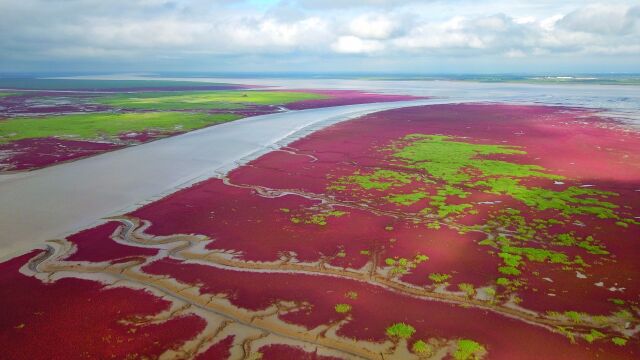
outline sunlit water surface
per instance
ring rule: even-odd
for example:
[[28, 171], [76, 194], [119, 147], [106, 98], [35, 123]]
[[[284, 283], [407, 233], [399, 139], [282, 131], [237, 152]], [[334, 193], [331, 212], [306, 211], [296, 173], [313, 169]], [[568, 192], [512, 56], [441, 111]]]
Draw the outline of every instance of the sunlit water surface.
[[[255, 85], [289, 89], [327, 89], [360, 90], [384, 93], [435, 97], [434, 102], [493, 102], [527, 104], [541, 104], [583, 107], [597, 109], [607, 116], [621, 120], [640, 128], [640, 86], [628, 85], [538, 84], [490, 83], [480, 83], [464, 81], [432, 81], [410, 80], [393, 81], [375, 80], [276, 78], [200, 78], [154, 77], [152, 79], [181, 80]], [[109, 75], [89, 77], [95, 79], [145, 80], [151, 78], [138, 75]]]

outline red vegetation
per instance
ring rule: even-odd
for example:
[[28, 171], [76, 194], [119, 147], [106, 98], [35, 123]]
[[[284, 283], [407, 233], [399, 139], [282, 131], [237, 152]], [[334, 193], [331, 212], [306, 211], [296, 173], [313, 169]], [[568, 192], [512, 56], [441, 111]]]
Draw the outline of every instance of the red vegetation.
[[[226, 293], [234, 305], [247, 309], [261, 310], [278, 301], [310, 302], [311, 310], [303, 309], [291, 312], [281, 317], [283, 320], [310, 328], [341, 319], [346, 315], [335, 313], [334, 306], [339, 303], [352, 304], [351, 319], [338, 333], [342, 335], [362, 340], [381, 341], [386, 340], [385, 329], [395, 322], [407, 322], [416, 328], [415, 338], [441, 337], [448, 338], [470, 338], [488, 346], [492, 359], [591, 359], [590, 349], [572, 344], [562, 335], [550, 333], [545, 329], [479, 309], [467, 308], [442, 302], [421, 300], [360, 282], [332, 277], [303, 274], [263, 273], [224, 270], [197, 264], [189, 264], [174, 260], [162, 260], [147, 266], [144, 271], [152, 274], [167, 275], [187, 284], [203, 284], [202, 291], [212, 294]], [[624, 354], [629, 349], [616, 349], [612, 346], [598, 344], [597, 348], [605, 349], [610, 356], [621, 359], [634, 357]], [[344, 295], [348, 292], [357, 292], [357, 299], [349, 299]]]
[[[522, 146], [528, 154], [509, 157], [509, 161], [541, 165], [549, 172], [568, 177], [561, 185], [549, 180], [534, 180], [535, 185], [560, 190], [572, 185], [588, 184], [621, 194], [611, 199], [620, 209], [635, 210], [640, 201], [640, 134], [623, 130], [616, 123], [597, 118], [588, 111], [555, 107], [488, 105], [440, 105], [385, 111], [331, 126], [235, 170], [224, 180], [210, 179], [136, 210], [131, 215], [153, 223], [145, 232], [152, 235], [199, 234], [212, 238], [206, 249], [235, 252], [235, 260], [274, 261], [289, 257], [293, 265], [305, 262], [369, 271], [368, 266], [375, 260], [379, 277], [387, 267], [385, 259], [414, 259], [419, 253], [430, 257], [396, 279], [426, 289], [433, 284], [429, 273], [450, 274], [448, 290], [455, 290], [459, 283], [470, 283], [477, 287], [495, 284], [501, 260], [490, 248], [478, 244], [485, 235], [474, 231], [464, 234], [445, 226], [437, 230], [397, 214], [417, 212], [428, 202], [402, 207], [382, 200], [393, 192], [381, 191], [369, 199], [356, 192], [340, 192], [330, 187], [338, 179], [364, 169], [386, 166], [381, 148], [409, 134], [443, 134], [478, 143]], [[350, 338], [375, 342], [387, 340], [386, 328], [401, 321], [416, 328], [409, 344], [420, 339], [471, 339], [485, 346], [491, 359], [588, 359], [596, 357], [623, 359], [638, 358], [638, 334], [631, 336], [626, 346], [615, 346], [609, 338], [589, 343], [579, 337], [573, 345], [558, 329], [504, 314], [506, 307], [471, 304], [464, 301], [443, 301], [427, 296], [410, 296], [381, 282], [355, 280], [346, 273], [339, 276], [308, 272], [282, 270], [251, 270], [260, 263], [249, 263], [245, 269], [224, 268], [181, 260], [180, 251], [147, 264], [141, 269], [148, 274], [171, 277], [183, 284], [198, 286], [201, 294], [224, 295], [236, 307], [259, 311], [280, 302], [295, 303], [298, 308], [280, 313], [280, 320], [310, 328], [343, 321], [337, 334]], [[75, 354], [70, 346], [52, 341], [65, 335], [74, 344], [85, 336], [93, 338], [91, 354], [156, 354], [193, 336], [203, 325], [198, 317], [178, 318], [159, 325], [140, 326], [132, 340], [120, 319], [156, 314], [169, 304], [145, 292], [116, 288], [105, 289], [96, 282], [69, 278], [46, 285], [17, 271], [33, 254], [0, 264], [0, 308], [12, 309], [11, 314], [1, 315], [3, 349], [11, 355], [33, 340], [32, 351], [54, 348], [50, 354]], [[575, 216], [586, 225], [574, 231], [577, 237], [598, 233], [598, 239], [614, 257], [604, 259], [572, 247], [564, 250], [572, 258], [579, 253], [589, 265], [587, 279], [547, 263], [526, 262], [521, 279], [527, 284], [517, 291], [523, 308], [538, 311], [581, 311], [604, 316], [620, 309], [610, 297], [634, 303], [640, 292], [640, 262], [637, 248], [638, 226], [617, 226], [609, 220]], [[154, 249], [118, 244], [110, 238], [119, 225], [110, 222], [69, 237], [79, 250], [66, 260], [118, 262], [135, 257], [145, 258], [159, 253]], [[544, 215], [507, 196], [473, 192], [465, 202], [503, 201], [476, 207], [480, 210], [460, 221], [469, 225], [485, 221], [493, 210], [504, 208], [518, 209], [526, 220]], [[278, 344], [260, 347], [264, 359], [327, 359], [302, 349]], [[200, 359], [221, 359], [227, 357], [234, 340], [230, 335], [205, 350]], [[50, 337], [17, 336], [37, 326], [38, 334], [54, 334]], [[83, 313], [89, 313], [91, 326], [73, 321]], [[336, 304], [350, 304], [347, 314], [336, 312]], [[124, 339], [120, 345], [99, 342], [106, 338]], [[561, 225], [549, 229], [552, 235], [564, 232]], [[412, 192], [411, 184], [399, 189], [403, 193]], [[138, 335], [147, 330], [149, 338]]]
[[134, 324], [125, 322], [139, 320], [159, 313], [169, 308], [170, 303], [144, 291], [121, 288], [104, 288], [99, 282], [77, 279], [63, 279], [46, 284], [35, 278], [24, 275], [17, 271], [38, 252], [34, 252], [0, 264], [0, 308], [5, 310], [0, 312], [0, 343], [3, 359], [35, 359], [120, 358], [155, 358], [165, 351], [176, 347], [198, 334], [205, 326], [204, 320], [195, 316], [180, 317], [156, 324]]
[[116, 149], [124, 147], [118, 144], [103, 142], [96, 142], [72, 140], [66, 140], [54, 138], [38, 138], [36, 139], [24, 139], [8, 143], [0, 144], [0, 171], [23, 170], [28, 170], [98, 154]]
[[67, 238], [71, 242], [75, 244], [77, 248], [76, 252], [66, 258], [67, 261], [85, 261], [94, 262], [113, 261], [117, 260], [122, 261], [133, 258], [143, 257], [156, 255], [158, 251], [151, 248], [147, 248], [123, 245], [119, 244], [112, 240], [111, 236], [121, 224], [113, 221], [99, 226], [79, 232]]
[[234, 336], [227, 336], [227, 337], [218, 342], [214, 344], [208, 349], [204, 352], [198, 355], [197, 360], [219, 360], [228, 359], [231, 354], [229, 350], [233, 344]]
[[[273, 152], [229, 174], [230, 181], [246, 188], [230, 187], [215, 179], [203, 182], [136, 211], [132, 215], [153, 221], [149, 233], [164, 235], [179, 233], [199, 233], [215, 239], [208, 248], [241, 251], [245, 260], [275, 260], [281, 252], [294, 251], [300, 261], [314, 261], [324, 257], [330, 264], [359, 268], [370, 258], [360, 251], [378, 252], [382, 258], [411, 258], [418, 253], [427, 254], [430, 260], [401, 279], [417, 285], [429, 285], [428, 273], [445, 273], [454, 275], [449, 281], [453, 289], [459, 283], [486, 284], [503, 275], [496, 271], [500, 260], [475, 243], [482, 239], [472, 234], [462, 235], [445, 229], [431, 230], [387, 216], [349, 208], [335, 207], [334, 210], [347, 211], [347, 215], [327, 219], [327, 226], [291, 222], [296, 213], [319, 205], [320, 201], [292, 195], [273, 197], [258, 196], [250, 186], [313, 194], [324, 194], [331, 181], [365, 167], [378, 165], [382, 154], [372, 151], [372, 146], [383, 146], [410, 133], [443, 134], [460, 137], [475, 143], [520, 145], [528, 152], [514, 161], [544, 166], [548, 171], [619, 193], [620, 206], [640, 203], [640, 193], [633, 187], [640, 179], [638, 172], [631, 170], [640, 163], [640, 139], [636, 133], [621, 131], [616, 123], [596, 119], [591, 113], [574, 109], [533, 106], [463, 105], [440, 105], [386, 111], [336, 125], [313, 134], [288, 146], [295, 154], [283, 151]], [[577, 279], [575, 272], [557, 271], [545, 266], [529, 270], [540, 274], [536, 277], [528, 277], [529, 286], [519, 292], [525, 307], [542, 311], [586, 311], [593, 314], [606, 314], [617, 309], [607, 298], [631, 299], [640, 290], [636, 278], [640, 273], [633, 239], [637, 237], [637, 229], [607, 225], [606, 221], [590, 220], [593, 227], [606, 227], [607, 238], [602, 238], [610, 252], [617, 254], [617, 262], [601, 263], [589, 270], [593, 279]], [[478, 332], [457, 331], [475, 339], [487, 337], [486, 323], [494, 324], [497, 320], [472, 316]], [[372, 333], [361, 334], [362, 338], [384, 338], [384, 332], [368, 323], [360, 323], [356, 320], [346, 326], [344, 331], [368, 328]], [[321, 315], [316, 314], [322, 307], [314, 307], [314, 316], [297, 320], [309, 325], [335, 318], [327, 303]], [[526, 207], [502, 197], [503, 204], [485, 206], [487, 210], [504, 207], [520, 208], [527, 217]], [[264, 294], [238, 295], [239, 306], [255, 307], [259, 305], [242, 303], [246, 297], [263, 304]], [[612, 293], [607, 287], [593, 286], [600, 279], [606, 279], [606, 284], [626, 288], [625, 293]], [[554, 278], [554, 298], [539, 288], [545, 288], [542, 277]], [[294, 298], [299, 300], [319, 297], [308, 290], [297, 289]], [[405, 300], [389, 300], [387, 304], [397, 301], [406, 320], [411, 307]], [[486, 339], [494, 356], [508, 345], [494, 343], [495, 339]], [[449, 320], [461, 312], [440, 309], [432, 315], [446, 314]], [[167, 274], [178, 276], [176, 264], [165, 264]], [[424, 302], [415, 319], [428, 318]], [[358, 201], [357, 197], [339, 194], [342, 201]], [[510, 336], [506, 339], [521, 347], [525, 339], [517, 340]], [[475, 194], [472, 201], [495, 200]], [[430, 323], [432, 332], [447, 325]], [[596, 258], [583, 252], [582, 257], [591, 262]], [[313, 279], [311, 287], [326, 288]], [[203, 270], [185, 272], [192, 275], [203, 274]], [[258, 286], [262, 281], [242, 280]], [[270, 275], [269, 284], [274, 284], [275, 275]], [[583, 235], [589, 235], [591, 227], [586, 227]], [[554, 186], [543, 180], [542, 186]], [[282, 288], [277, 294], [289, 294]], [[393, 210], [387, 203], [382, 209]], [[389, 309], [381, 302], [379, 308]]]

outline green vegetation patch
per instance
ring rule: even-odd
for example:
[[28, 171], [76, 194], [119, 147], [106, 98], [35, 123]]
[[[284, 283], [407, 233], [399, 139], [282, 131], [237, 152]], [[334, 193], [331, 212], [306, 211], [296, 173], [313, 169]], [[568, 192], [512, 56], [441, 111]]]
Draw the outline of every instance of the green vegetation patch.
[[605, 338], [605, 334], [597, 330], [593, 329], [592, 329], [588, 335], [587, 333], [584, 337], [587, 342], [591, 343], [598, 340]]
[[382, 169], [378, 169], [368, 174], [363, 174], [359, 171], [357, 171], [352, 175], [340, 180], [338, 184], [343, 185], [354, 184], [363, 189], [368, 190], [374, 189], [382, 191], [394, 187], [399, 187], [410, 183], [417, 178], [415, 175], [405, 173], [391, 170]]
[[337, 304], [334, 308], [337, 313], [341, 313], [342, 314], [350, 312], [352, 308], [352, 306], [348, 304], [342, 303], [341, 304]]
[[386, 332], [389, 337], [396, 338], [407, 339], [411, 337], [416, 331], [414, 327], [405, 323], [401, 322], [402, 323], [396, 323], [390, 326], [386, 330]]
[[348, 213], [344, 211], [333, 210], [329, 211], [322, 212], [315, 214], [301, 214], [295, 215], [290, 218], [290, 221], [295, 224], [312, 224], [322, 226], [328, 225], [327, 224], [328, 219], [332, 217], [342, 217]]
[[429, 274], [428, 278], [435, 283], [442, 283], [446, 281], [451, 278], [451, 275], [447, 274], [436, 273], [433, 273]]
[[612, 203], [600, 200], [601, 197], [616, 196], [617, 194], [589, 188], [570, 187], [562, 191], [557, 191], [536, 187], [528, 187], [520, 184], [520, 180], [502, 177], [487, 179], [470, 184], [470, 186], [484, 188], [486, 192], [501, 195], [508, 195], [537, 210], [542, 211], [551, 209], [559, 211], [565, 216], [569, 216], [579, 214], [592, 215], [604, 219], [618, 219], [614, 211], [618, 206]]
[[350, 299], [355, 300], [358, 298], [358, 293], [354, 291], [349, 291], [345, 293], [345, 297]]
[[498, 268], [498, 270], [499, 272], [505, 275], [517, 276], [521, 274], [521, 271], [518, 269], [514, 267], [508, 266], [502, 266]]
[[581, 248], [586, 250], [588, 252], [595, 255], [608, 255], [609, 253], [602, 245], [594, 244], [594, 242], [593, 237], [589, 236], [585, 240], [578, 243], [577, 246]]
[[421, 200], [428, 197], [428, 195], [424, 193], [420, 192], [413, 192], [415, 193], [403, 194], [399, 194], [387, 196], [385, 199], [392, 203], [403, 205], [407, 206], [412, 205]]
[[621, 305], [625, 305], [626, 302], [624, 300], [617, 298], [610, 298], [608, 300], [616, 305], [623, 306]]
[[475, 295], [476, 291], [473, 285], [469, 283], [460, 283], [459, 285], [458, 283], [458, 288], [462, 291], [466, 293], [467, 296], [471, 297]]
[[18, 93], [8, 92], [0, 92], [0, 98], [10, 96], [15, 95]]
[[458, 341], [456, 350], [453, 355], [453, 358], [457, 360], [470, 360], [481, 359], [486, 353], [486, 349], [480, 344], [472, 340], [462, 339]]
[[621, 309], [621, 310], [614, 312], [613, 315], [618, 318], [625, 321], [634, 321], [634, 316], [632, 313], [625, 309]]
[[[555, 251], [544, 249], [528, 247], [521, 247], [505, 246], [501, 248], [503, 252], [498, 255], [501, 257], [508, 256], [512, 259], [516, 257], [520, 260], [524, 255], [529, 261], [540, 262], [545, 262], [569, 265], [574, 263], [572, 260], [571, 262], [566, 254]], [[512, 266], [516, 266], [518, 265], [513, 265], [505, 260], [506, 264]]]
[[624, 338], [619, 337], [615, 337], [611, 339], [614, 344], [618, 346], [624, 346], [626, 345], [628, 340]]
[[[433, 199], [436, 205], [444, 205], [445, 195], [456, 195], [462, 198], [467, 194], [453, 185], [462, 185], [483, 190], [488, 193], [510, 196], [533, 208], [541, 211], [551, 209], [558, 210], [567, 216], [577, 214], [588, 214], [603, 218], [618, 219], [613, 210], [618, 207], [613, 203], [602, 201], [602, 197], [613, 196], [617, 194], [590, 188], [570, 187], [562, 191], [557, 191], [536, 187], [529, 187], [521, 184], [522, 178], [540, 178], [554, 180], [561, 180], [563, 176], [547, 173], [541, 166], [515, 163], [501, 160], [485, 159], [489, 155], [522, 155], [527, 153], [515, 146], [477, 144], [458, 141], [454, 141], [452, 136], [413, 134], [405, 136], [403, 140], [392, 145], [390, 149], [394, 151], [392, 156], [405, 162], [409, 168], [422, 170], [435, 179], [446, 183], [445, 189], [450, 192], [439, 193], [440, 198]], [[452, 212], [459, 212], [471, 206], [466, 203], [450, 209], [444, 209], [443, 217]]]
[[419, 355], [424, 356], [428, 356], [433, 353], [434, 348], [433, 345], [429, 344], [422, 340], [417, 340], [412, 346], [412, 352]]
[[229, 109], [242, 108], [247, 104], [260, 105], [281, 105], [304, 100], [325, 99], [329, 97], [320, 94], [300, 92], [268, 91], [245, 91], [231, 90], [227, 91], [177, 92], [156, 92], [120, 94], [98, 98], [94, 101], [99, 103], [119, 108], [131, 109], [164, 110], [207, 109]]
[[580, 323], [582, 322], [584, 317], [588, 315], [585, 313], [573, 311], [567, 311], [563, 313], [568, 319], [575, 323]]
[[403, 140], [408, 143], [404, 146], [400, 144], [395, 144], [396, 152], [392, 155], [407, 162], [411, 168], [423, 170], [437, 179], [452, 184], [458, 184], [470, 180], [471, 176], [467, 170], [474, 170], [485, 176], [531, 177], [533, 176], [554, 179], [558, 179], [563, 177], [544, 173], [543, 168], [535, 165], [523, 165], [504, 161], [483, 159], [482, 155], [512, 155], [525, 154], [525, 152], [513, 146], [476, 144], [465, 142], [453, 141], [450, 136], [436, 135], [413, 134], [404, 136]]
[[[549, 264], [566, 271], [585, 271], [589, 266], [580, 255], [568, 256], [572, 251], [563, 249], [582, 250], [591, 255], [605, 256], [610, 255], [603, 243], [590, 236], [582, 237], [570, 229], [574, 226], [584, 226], [584, 217], [610, 219], [621, 227], [632, 226], [638, 222], [611, 200], [619, 194], [584, 186], [553, 187], [553, 181], [567, 179], [540, 166], [519, 162], [526, 153], [521, 147], [498, 144], [482, 144], [451, 136], [430, 134], [409, 134], [378, 150], [385, 155], [380, 167], [369, 170], [357, 170], [332, 182], [328, 189], [343, 192], [372, 204], [383, 203], [405, 206], [427, 203], [413, 215], [415, 224], [423, 224], [428, 228], [437, 230], [445, 226], [464, 234], [470, 232], [483, 232], [488, 236], [477, 244], [491, 248], [488, 252], [502, 260], [498, 267], [500, 278], [497, 283], [502, 291], [512, 292], [527, 282], [520, 277], [525, 270], [535, 268], [530, 263]], [[393, 267], [392, 274], [402, 274], [410, 270], [396, 259], [387, 259], [387, 265]], [[472, 194], [496, 199], [494, 203], [489, 201], [477, 202], [464, 201]], [[450, 278], [445, 274], [431, 274], [430, 279], [436, 284], [445, 282]], [[508, 203], [515, 200], [513, 207], [494, 205], [500, 202]], [[470, 294], [472, 289], [460, 289]]]
[[0, 143], [33, 138], [58, 137], [82, 139], [93, 139], [116, 136], [128, 132], [142, 132], [150, 130], [162, 132], [188, 131], [219, 123], [231, 121], [240, 117], [232, 114], [203, 114], [175, 112], [147, 112], [145, 113], [98, 113], [50, 116], [38, 118], [13, 118], [0, 122]]
[[503, 252], [498, 254], [499, 256], [507, 266], [516, 267], [520, 266], [522, 258], [521, 256], [512, 254], [507, 252]]
[[385, 264], [391, 267], [390, 275], [401, 275], [408, 274], [411, 270], [416, 268], [420, 264], [428, 260], [428, 256], [419, 253], [412, 259], [403, 258], [399, 257], [385, 259]]

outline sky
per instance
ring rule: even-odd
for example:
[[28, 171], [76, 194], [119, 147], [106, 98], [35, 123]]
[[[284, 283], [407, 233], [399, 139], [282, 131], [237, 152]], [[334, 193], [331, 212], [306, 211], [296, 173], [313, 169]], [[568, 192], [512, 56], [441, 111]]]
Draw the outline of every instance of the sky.
[[637, 1], [513, 0], [156, 0], [0, 0], [0, 73], [23, 72], [212, 72], [413, 73], [427, 74], [454, 73], [598, 73], [640, 72], [640, 5]]

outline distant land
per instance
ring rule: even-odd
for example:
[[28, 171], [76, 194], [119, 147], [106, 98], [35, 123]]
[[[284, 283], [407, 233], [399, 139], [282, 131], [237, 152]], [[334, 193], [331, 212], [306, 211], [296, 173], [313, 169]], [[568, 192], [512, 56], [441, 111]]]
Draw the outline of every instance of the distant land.
[[[389, 73], [342, 73], [282, 72], [158, 72], [151, 73], [146, 72], [142, 73], [131, 73], [137, 76], [145, 77], [151, 80], [168, 77], [178, 77], [186, 80], [179, 82], [156, 83], [155, 86], [205, 86], [200, 82], [192, 82], [187, 80], [191, 78], [235, 78], [240, 79], [265, 78], [308, 79], [338, 79], [361, 80], [394, 81], [462, 81], [488, 83], [518, 83], [541, 84], [588, 84], [611, 85], [640, 85], [640, 73], [586, 73], [568, 74], [564, 73], [550, 74], [540, 74], [536, 73], [528, 74], [443, 74]], [[103, 77], [108, 78], [112, 73], [97, 74], [93, 73], [70, 73], [0, 73], [0, 88], [18, 88], [27, 89], [31, 87], [42, 89], [43, 82], [36, 81], [33, 79], [62, 78], [85, 78]], [[123, 82], [118, 84], [119, 88], [140, 85], [129, 79], [129, 84]], [[54, 86], [59, 90], [62, 83], [48, 81], [45, 86]], [[69, 82], [64, 85], [69, 86]]]

